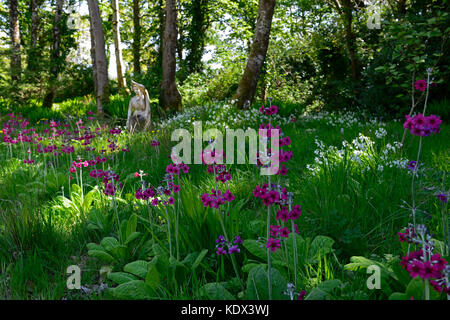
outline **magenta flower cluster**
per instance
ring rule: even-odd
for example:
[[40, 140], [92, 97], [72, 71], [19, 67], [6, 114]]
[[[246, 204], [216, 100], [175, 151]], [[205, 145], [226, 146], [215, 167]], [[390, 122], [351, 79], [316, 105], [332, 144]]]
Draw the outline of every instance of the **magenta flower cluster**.
[[171, 175], [179, 175], [182, 170], [186, 175], [189, 171], [189, 166], [188, 166], [185, 164], [179, 163], [181, 164], [169, 164], [166, 168], [166, 173], [170, 174]]
[[433, 254], [429, 261], [423, 261], [423, 251], [421, 250], [411, 252], [402, 258], [400, 263], [403, 268], [408, 271], [411, 277], [414, 278], [418, 277], [418, 276], [424, 280], [430, 280], [430, 283], [437, 292], [444, 292], [450, 295], [450, 288], [446, 286], [445, 276], [443, 272], [445, 269], [448, 263], [439, 253]]
[[424, 116], [423, 114], [419, 114], [411, 118], [409, 115], [405, 115], [406, 119], [404, 123], [404, 128], [409, 130], [413, 135], [420, 136], [430, 136], [431, 134], [435, 134], [440, 132], [440, 126], [442, 122], [439, 116], [432, 115], [428, 116]]
[[215, 177], [216, 181], [220, 181], [223, 183], [224, 183], [231, 180], [231, 176], [229, 172], [227, 171], [226, 166], [226, 165], [221, 164], [219, 165], [212, 165], [208, 166], [207, 171], [207, 172], [211, 174], [215, 174]]
[[272, 115], [277, 114], [279, 110], [278, 106], [272, 105], [271, 106], [266, 108], [263, 106], [261, 106], [259, 110], [262, 114], [269, 115], [269, 116]]
[[221, 205], [225, 204], [225, 203], [233, 201], [235, 197], [231, 191], [227, 189], [223, 194], [221, 190], [216, 190], [213, 188], [210, 193], [204, 193], [201, 197], [201, 201], [204, 206], [212, 208], [219, 209]]

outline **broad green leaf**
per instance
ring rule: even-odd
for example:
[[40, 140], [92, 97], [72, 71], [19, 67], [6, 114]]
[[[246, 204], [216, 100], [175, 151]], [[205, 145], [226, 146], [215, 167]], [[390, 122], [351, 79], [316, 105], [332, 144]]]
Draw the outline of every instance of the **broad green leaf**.
[[119, 246], [119, 244], [118, 240], [112, 237], [106, 237], [101, 240], [100, 245], [104, 248], [109, 252], [113, 252], [115, 248]]
[[129, 300], [146, 300], [154, 298], [155, 296], [154, 292], [144, 282], [140, 280], [134, 280], [121, 284], [115, 288], [109, 289], [109, 291], [116, 299]]
[[312, 242], [308, 251], [308, 261], [309, 263], [313, 263], [317, 262], [318, 259], [332, 252], [332, 247], [334, 243], [334, 240], [328, 237], [324, 236], [317, 236]]
[[405, 293], [394, 292], [396, 293], [394, 293], [389, 296], [389, 300], [410, 300], [411, 298], [412, 297], [408, 297]]
[[199, 293], [200, 297], [204, 299], [217, 300], [235, 300], [235, 298], [229, 291], [224, 288], [224, 286], [218, 283], [207, 283], [207, 284], [200, 288]]
[[108, 279], [109, 279], [115, 282], [120, 285], [121, 284], [135, 280], [138, 280], [138, 278], [133, 275], [129, 273], [121, 272], [114, 272], [108, 274]]
[[[244, 240], [243, 244], [246, 249], [251, 253], [265, 262], [267, 262], [267, 248], [265, 248], [264, 244], [255, 240]], [[271, 258], [273, 263], [281, 265], [285, 265], [284, 259], [283, 258], [281, 254], [281, 250], [276, 251], [278, 252], [271, 252]]]
[[158, 287], [160, 283], [160, 275], [157, 269], [157, 267], [155, 263], [153, 264], [150, 263], [149, 265], [148, 272], [145, 279], [145, 283], [151, 288], [155, 291]]
[[87, 246], [88, 250], [96, 250], [105, 251], [104, 247], [101, 246], [101, 245], [94, 243], [88, 243]]
[[130, 234], [127, 238], [125, 242], [126, 245], [130, 243], [134, 240], [138, 238], [141, 234], [140, 232], [134, 232]]
[[146, 277], [148, 270], [148, 261], [138, 260], [137, 261], [131, 262], [124, 266], [124, 271], [125, 271], [132, 274], [144, 279]]
[[[407, 297], [413, 297], [415, 301], [416, 300], [422, 300], [424, 296], [424, 292], [425, 286], [424, 282], [420, 277], [416, 277], [416, 278], [411, 280], [408, 285], [405, 292]], [[431, 287], [430, 290], [432, 290]]]
[[305, 298], [305, 300], [325, 300], [326, 298], [332, 290], [338, 287], [341, 283], [341, 281], [337, 279], [332, 279], [334, 280], [328, 280], [321, 283], [310, 292]]
[[[249, 275], [247, 280], [246, 299], [251, 300], [269, 300], [268, 276], [268, 272], [260, 265], [250, 270]], [[283, 295], [282, 292], [286, 290], [287, 284], [286, 280], [282, 276], [280, 272], [276, 268], [271, 268], [272, 299], [277, 300], [286, 300], [287, 296]]]
[[91, 256], [97, 258], [102, 261], [107, 262], [112, 262], [115, 260], [113, 256], [106, 252], [101, 250], [89, 250], [87, 254]]

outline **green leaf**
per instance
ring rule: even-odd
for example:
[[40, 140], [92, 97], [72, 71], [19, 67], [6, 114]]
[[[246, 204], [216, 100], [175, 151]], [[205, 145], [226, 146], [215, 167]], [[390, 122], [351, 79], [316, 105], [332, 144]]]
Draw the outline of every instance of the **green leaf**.
[[132, 233], [136, 232], [137, 224], [137, 215], [135, 214], [133, 214], [130, 218], [127, 224], [126, 232], [125, 237], [125, 239], [128, 239]]
[[424, 295], [424, 290], [425, 288], [424, 281], [419, 277], [416, 278], [411, 280], [408, 285], [405, 292], [407, 297], [413, 297], [415, 301], [416, 300], [422, 300]]
[[396, 259], [392, 265], [392, 269], [397, 280], [406, 287], [411, 279], [411, 278], [408, 272], [403, 268], [401, 266], [398, 259]]
[[138, 260], [137, 261], [131, 262], [124, 266], [124, 271], [125, 271], [132, 274], [144, 279], [146, 277], [148, 270], [148, 261]]
[[207, 284], [200, 288], [199, 293], [200, 297], [204, 299], [217, 300], [235, 300], [235, 298], [229, 291], [224, 288], [224, 286], [218, 283], [207, 283]]
[[121, 284], [135, 280], [138, 280], [138, 278], [131, 274], [123, 272], [116, 272], [112, 273], [109, 273], [107, 278], [115, 282], [120, 285]]
[[[265, 247], [262, 243], [255, 240], [244, 240], [243, 244], [246, 249], [251, 253], [265, 262], [267, 262], [267, 250]], [[273, 263], [283, 266], [285, 265], [284, 260], [281, 254], [281, 250], [276, 251], [278, 252], [271, 252], [271, 258]]]
[[328, 280], [321, 283], [310, 292], [305, 298], [305, 300], [325, 300], [332, 290], [338, 287], [341, 283], [341, 281], [337, 279], [332, 279], [334, 280]]
[[[250, 270], [249, 275], [247, 280], [246, 299], [251, 300], [269, 300], [268, 277], [268, 272], [260, 265]], [[287, 296], [283, 295], [282, 292], [286, 290], [287, 284], [286, 280], [282, 276], [280, 272], [276, 268], [271, 268], [272, 299], [277, 300], [286, 300]]]
[[318, 236], [312, 241], [308, 254], [308, 261], [309, 263], [313, 263], [317, 262], [319, 258], [323, 257], [328, 254], [332, 252], [332, 247], [334, 243], [334, 240], [328, 237], [324, 236]]
[[118, 240], [112, 237], [106, 237], [101, 240], [100, 245], [104, 248], [109, 252], [113, 252], [115, 248], [119, 246], [119, 244]]
[[242, 267], [242, 271], [246, 273], [250, 272], [251, 270], [252, 269], [256, 267], [256, 266], [260, 266], [262, 264], [258, 263], [249, 263], [247, 264]]
[[130, 234], [127, 238], [125, 242], [125, 246], [126, 245], [130, 243], [141, 235], [141, 233], [139, 232], [134, 232]]
[[105, 262], [109, 263], [114, 261], [115, 260], [113, 256], [106, 252], [101, 250], [89, 250], [87, 254], [98, 259]]
[[115, 288], [109, 289], [109, 291], [115, 298], [125, 300], [146, 300], [154, 298], [155, 294], [143, 281], [139, 280], [135, 280], [128, 282], [124, 283]]
[[88, 250], [96, 250], [105, 251], [105, 250], [101, 245], [94, 243], [88, 243], [87, 246]]
[[394, 292], [396, 293], [392, 293], [389, 297], [389, 300], [410, 300], [411, 297], [409, 297], [404, 293]]
[[151, 288], [155, 291], [158, 287], [160, 283], [160, 275], [157, 269], [157, 267], [156, 263], [150, 263], [149, 265], [148, 272], [145, 279], [145, 283]]
[[208, 251], [208, 249], [203, 249], [198, 256], [192, 265], [191, 269], [194, 270], [198, 267], [203, 259], [206, 255]]
[[345, 265], [343, 269], [349, 270], [356, 271], [360, 269], [361, 268], [366, 268], [370, 266], [371, 265], [378, 265], [381, 269], [385, 269], [385, 266], [377, 261], [371, 260], [362, 256], [352, 256], [350, 259], [351, 263]]

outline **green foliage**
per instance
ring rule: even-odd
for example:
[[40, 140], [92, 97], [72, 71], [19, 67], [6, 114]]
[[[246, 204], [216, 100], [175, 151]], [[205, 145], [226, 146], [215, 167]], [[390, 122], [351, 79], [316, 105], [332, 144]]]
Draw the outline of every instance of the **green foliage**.
[[[268, 271], [262, 266], [256, 266], [250, 270], [247, 280], [246, 299], [251, 300], [269, 300], [268, 285]], [[283, 291], [286, 289], [287, 283], [279, 271], [275, 268], [271, 268], [271, 274], [272, 298], [278, 300], [283, 300], [287, 298], [283, 295]]]

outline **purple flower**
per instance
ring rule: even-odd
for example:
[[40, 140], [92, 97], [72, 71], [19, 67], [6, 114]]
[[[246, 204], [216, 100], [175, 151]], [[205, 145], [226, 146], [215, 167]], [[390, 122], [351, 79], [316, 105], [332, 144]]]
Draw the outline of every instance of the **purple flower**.
[[216, 243], [221, 244], [225, 243], [225, 239], [223, 235], [221, 235], [216, 239]]
[[228, 251], [229, 254], [235, 253], [239, 253], [240, 251], [240, 250], [237, 245], [234, 245], [230, 247]]
[[236, 237], [235, 235], [234, 243], [237, 244], [242, 244], [243, 241], [242, 240], [240, 236], [238, 234]]
[[222, 255], [227, 254], [227, 251], [221, 247], [218, 247], [216, 252], [218, 256], [219, 255]]
[[442, 193], [441, 193], [437, 195], [437, 198], [444, 203], [447, 203], [447, 198], [446, 194]]
[[412, 171], [415, 171], [417, 163], [416, 161], [410, 161], [408, 165], [408, 169]]

